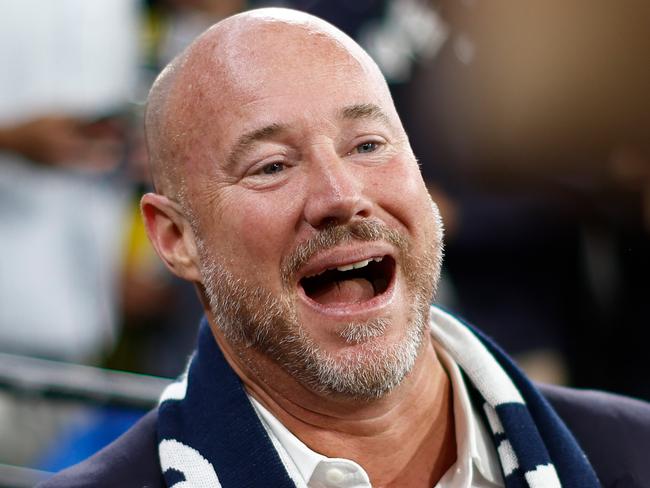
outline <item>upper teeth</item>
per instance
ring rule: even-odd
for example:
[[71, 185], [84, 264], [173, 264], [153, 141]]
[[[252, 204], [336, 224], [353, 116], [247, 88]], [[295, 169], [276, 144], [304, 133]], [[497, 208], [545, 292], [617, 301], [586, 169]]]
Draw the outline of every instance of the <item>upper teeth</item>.
[[333, 268], [329, 268], [324, 270], [307, 276], [308, 277], [313, 277], [324, 273], [329, 269], [335, 269], [339, 271], [347, 271], [364, 267], [368, 265], [370, 261], [381, 262], [383, 259], [383, 257], [375, 257], [340, 266]]
[[367, 259], [341, 266], [335, 267], [339, 271], [347, 271], [353, 269], [358, 269], [364, 267], [368, 265], [370, 261], [374, 261], [379, 262], [384, 258], [380, 257], [376, 257], [374, 258]]

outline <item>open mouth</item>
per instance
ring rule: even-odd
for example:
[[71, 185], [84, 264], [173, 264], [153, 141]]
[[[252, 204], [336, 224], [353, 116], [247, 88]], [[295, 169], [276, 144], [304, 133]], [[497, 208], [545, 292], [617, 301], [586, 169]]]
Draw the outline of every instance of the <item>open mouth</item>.
[[300, 285], [308, 298], [322, 305], [341, 304], [350, 304], [366, 302], [386, 292], [393, 278], [395, 267], [395, 260], [389, 256], [380, 256], [351, 263], [333, 268], [329, 268], [315, 275], [304, 277], [300, 280]]

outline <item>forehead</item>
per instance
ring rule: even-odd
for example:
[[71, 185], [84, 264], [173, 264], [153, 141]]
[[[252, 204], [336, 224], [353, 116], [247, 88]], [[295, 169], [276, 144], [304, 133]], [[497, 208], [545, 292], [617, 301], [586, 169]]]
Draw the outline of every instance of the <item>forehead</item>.
[[234, 132], [250, 130], [251, 126], [278, 123], [289, 124], [296, 118], [306, 119], [324, 115], [334, 115], [347, 106], [373, 103], [392, 116], [392, 101], [379, 71], [362, 50], [347, 38], [335, 38], [317, 29], [311, 29], [307, 26], [288, 26], [284, 24], [270, 23], [251, 30], [229, 32], [228, 36], [217, 36], [213, 39], [208, 38], [191, 55], [181, 81], [178, 96], [185, 113], [180, 115], [194, 128], [220, 127], [221, 142]]

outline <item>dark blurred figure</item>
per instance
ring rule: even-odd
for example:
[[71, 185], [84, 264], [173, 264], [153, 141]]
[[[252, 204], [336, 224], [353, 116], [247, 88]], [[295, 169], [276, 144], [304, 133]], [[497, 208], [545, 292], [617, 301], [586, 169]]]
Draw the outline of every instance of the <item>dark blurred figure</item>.
[[650, 66], [646, 60], [649, 45], [650, 5], [638, 0], [621, 7], [600, 0], [586, 5], [577, 2], [433, 2], [449, 30], [447, 41], [433, 62], [419, 66], [412, 84], [397, 94], [414, 149], [434, 190], [446, 196], [448, 238], [446, 270], [454, 286], [454, 309], [481, 326], [525, 363], [537, 364], [540, 357], [547, 366], [540, 378], [608, 389], [650, 399], [650, 360], [643, 349], [650, 336], [649, 284], [650, 224], [648, 171], [650, 148]]

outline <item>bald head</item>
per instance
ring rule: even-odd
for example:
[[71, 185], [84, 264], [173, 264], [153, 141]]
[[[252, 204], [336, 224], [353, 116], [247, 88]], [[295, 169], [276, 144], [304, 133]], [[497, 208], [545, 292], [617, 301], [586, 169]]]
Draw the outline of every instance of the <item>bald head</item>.
[[[216, 24], [199, 37], [163, 70], [153, 85], [148, 99], [145, 122], [152, 178], [157, 192], [186, 204], [184, 197], [188, 173], [198, 169], [198, 165], [210, 160], [221, 136], [212, 130], [215, 121], [226, 112], [237, 112], [248, 94], [252, 94], [276, 82], [276, 72], [281, 71], [304, 72], [304, 76], [293, 80], [296, 84], [317, 82], [309, 68], [321, 64], [327, 64], [344, 72], [354, 70], [362, 72], [368, 83], [376, 85], [384, 96], [390, 96], [383, 77], [375, 63], [357, 43], [335, 27], [316, 17], [294, 10], [278, 8], [264, 8], [235, 15]], [[276, 83], [287, 83], [283, 79]]]

